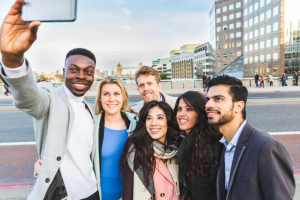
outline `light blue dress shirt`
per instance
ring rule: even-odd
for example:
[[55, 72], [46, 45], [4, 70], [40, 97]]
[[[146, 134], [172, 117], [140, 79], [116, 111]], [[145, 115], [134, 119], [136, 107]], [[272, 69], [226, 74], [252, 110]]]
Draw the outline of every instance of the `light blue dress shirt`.
[[228, 187], [230, 175], [232, 164], [233, 159], [235, 152], [236, 146], [237, 144], [242, 131], [247, 122], [245, 119], [244, 121], [239, 128], [232, 139], [228, 145], [228, 143], [224, 136], [218, 141], [222, 143], [225, 145], [225, 156], [224, 154], [225, 162], [225, 187], [227, 191], [228, 189]]

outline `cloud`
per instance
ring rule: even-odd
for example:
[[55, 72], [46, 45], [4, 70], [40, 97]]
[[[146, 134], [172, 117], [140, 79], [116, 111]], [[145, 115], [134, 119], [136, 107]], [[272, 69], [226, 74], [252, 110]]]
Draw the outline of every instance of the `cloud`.
[[124, 8], [123, 7], [122, 12], [123, 14], [129, 16], [131, 16], [132, 15], [130, 11], [128, 9]]
[[122, 5], [127, 5], [127, 3], [123, 0], [117, 0], [117, 2], [116, 0], [117, 4]]
[[129, 31], [131, 30], [131, 27], [129, 26], [121, 26], [122, 29], [125, 29]]

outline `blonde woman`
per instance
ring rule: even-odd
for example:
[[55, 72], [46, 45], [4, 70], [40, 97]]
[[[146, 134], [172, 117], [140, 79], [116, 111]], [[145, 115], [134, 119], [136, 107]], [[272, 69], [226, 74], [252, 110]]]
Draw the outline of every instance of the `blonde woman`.
[[[119, 161], [123, 151], [123, 148], [127, 139], [136, 127], [137, 119], [134, 114], [126, 112], [129, 98], [126, 88], [121, 79], [114, 77], [106, 77], [99, 85], [95, 105], [95, 132], [94, 136], [95, 148], [95, 152], [93, 162], [94, 166], [94, 170], [96, 177], [100, 200], [117, 200], [122, 197], [123, 187], [122, 175], [119, 171]], [[41, 160], [38, 160], [35, 166], [35, 170], [39, 173], [41, 164]]]

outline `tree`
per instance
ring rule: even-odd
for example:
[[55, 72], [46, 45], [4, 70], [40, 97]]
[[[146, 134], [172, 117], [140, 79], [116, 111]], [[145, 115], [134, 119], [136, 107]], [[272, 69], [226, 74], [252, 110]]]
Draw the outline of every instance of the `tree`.
[[167, 79], [167, 77], [164, 73], [160, 73], [160, 78], [163, 79]]
[[46, 79], [45, 75], [40, 75], [40, 79], [42, 79], [46, 80]]

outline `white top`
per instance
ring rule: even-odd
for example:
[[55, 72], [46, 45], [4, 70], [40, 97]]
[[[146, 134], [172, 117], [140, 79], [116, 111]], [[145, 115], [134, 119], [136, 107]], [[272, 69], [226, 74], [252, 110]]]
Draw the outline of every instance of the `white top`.
[[[95, 176], [93, 169], [93, 164], [90, 156], [91, 156], [93, 145], [93, 130], [94, 126], [92, 117], [88, 110], [83, 102], [84, 96], [78, 97], [72, 94], [64, 84], [64, 88], [67, 95], [69, 101], [75, 113], [75, 116], [67, 148], [61, 163], [60, 168], [61, 173], [65, 184], [68, 195], [68, 200], [75, 200], [87, 198], [97, 191], [97, 184]], [[28, 68], [25, 62], [20, 67], [12, 69], [4, 66], [2, 60], [1, 61], [2, 65], [7, 76], [8, 77], [18, 78], [24, 76], [28, 72]]]

